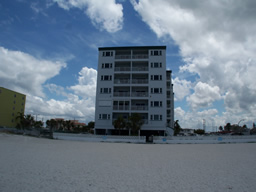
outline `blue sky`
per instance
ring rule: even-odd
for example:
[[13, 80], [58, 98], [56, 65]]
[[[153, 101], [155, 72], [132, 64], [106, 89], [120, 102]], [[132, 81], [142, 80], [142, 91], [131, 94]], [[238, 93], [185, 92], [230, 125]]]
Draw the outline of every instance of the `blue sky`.
[[206, 119], [206, 128], [210, 131], [229, 122], [234, 125], [244, 118], [243, 123], [250, 127], [255, 120], [256, 104], [256, 96], [255, 75], [256, 69], [255, 60], [256, 20], [256, 4], [254, 0], [236, 1], [217, 1], [212, 0], [205, 2], [197, 1], [161, 0], [155, 1], [151, 0], [96, 0], [1, 0], [0, 5], [0, 86], [27, 94], [26, 113], [35, 115], [45, 120], [51, 118], [77, 119], [83, 122], [94, 121], [95, 95], [97, 69], [98, 47], [123, 46], [167, 45], [167, 67], [173, 71], [172, 75], [175, 94], [175, 119], [178, 119], [183, 128], [202, 128], [203, 119]]

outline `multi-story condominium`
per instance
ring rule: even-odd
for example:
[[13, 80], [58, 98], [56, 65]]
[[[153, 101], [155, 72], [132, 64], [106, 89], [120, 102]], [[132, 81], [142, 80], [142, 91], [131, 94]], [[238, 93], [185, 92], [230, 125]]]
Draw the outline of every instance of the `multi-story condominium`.
[[95, 134], [112, 134], [116, 131], [112, 123], [121, 115], [126, 121], [131, 114], [136, 113], [140, 115], [144, 123], [141, 128], [140, 135], [149, 135], [154, 134], [160, 135], [171, 134], [174, 122], [174, 110], [173, 87], [171, 79], [171, 71], [166, 69], [166, 46], [141, 46], [137, 47], [105, 47], [99, 48], [98, 69], [96, 100], [95, 125]]
[[17, 117], [19, 114], [20, 113], [24, 114], [25, 109], [26, 95], [20, 93], [1, 87], [0, 88], [0, 126], [7, 127], [16, 127], [17, 124], [19, 120]]

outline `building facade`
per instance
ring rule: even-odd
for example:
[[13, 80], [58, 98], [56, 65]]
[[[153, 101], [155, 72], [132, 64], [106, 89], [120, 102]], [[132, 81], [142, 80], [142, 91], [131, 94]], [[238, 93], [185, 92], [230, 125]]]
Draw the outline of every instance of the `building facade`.
[[20, 113], [24, 114], [25, 111], [26, 95], [20, 93], [1, 87], [0, 88], [0, 126], [5, 127], [10, 127], [15, 128], [19, 120], [17, 117], [19, 114]]
[[136, 113], [140, 115], [144, 123], [141, 128], [140, 135], [148, 135], [152, 134], [159, 135], [171, 134], [174, 122], [174, 106], [173, 87], [171, 77], [171, 71], [166, 69], [166, 46], [143, 46], [139, 47], [105, 47], [99, 48], [97, 85], [96, 96], [95, 127], [95, 134], [113, 134], [115, 130], [112, 122], [120, 116], [122, 116], [126, 121], [131, 114]]

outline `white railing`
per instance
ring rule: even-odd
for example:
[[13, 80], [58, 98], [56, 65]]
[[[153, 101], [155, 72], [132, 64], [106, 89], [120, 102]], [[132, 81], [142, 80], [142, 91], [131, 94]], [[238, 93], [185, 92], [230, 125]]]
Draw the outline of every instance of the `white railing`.
[[114, 82], [116, 84], [129, 84], [130, 82], [130, 80], [128, 79], [115, 79]]
[[148, 92], [132, 92], [132, 97], [148, 97]]
[[129, 142], [136, 143], [145, 143], [146, 137], [144, 136], [124, 136], [106, 135], [101, 135], [83, 134], [77, 134], [59, 133], [53, 133], [53, 137], [54, 139], [67, 140], [83, 141], [94, 142], [118, 142], [131, 143]]
[[124, 106], [114, 105], [113, 108], [113, 110], [129, 110], [129, 106]]
[[145, 110], [148, 110], [148, 106], [131, 106], [131, 110], [143, 110], [141, 111]]
[[134, 67], [133, 66], [132, 71], [148, 71], [148, 67]]
[[131, 55], [115, 55], [115, 59], [131, 59]]
[[114, 92], [114, 97], [130, 97], [130, 93], [128, 92]]
[[129, 67], [116, 67], [115, 66], [114, 71], [131, 71], [131, 68]]
[[[192, 144], [195, 143], [205, 143], [209, 144], [226, 143], [246, 143], [251, 142], [256, 143], [256, 135], [249, 135], [247, 136], [180, 136], [182, 137], [174, 136], [169, 136], [165, 137], [161, 136], [153, 136], [153, 143], [168, 143], [172, 144], [183, 143], [183, 144], [188, 143]], [[59, 133], [56, 132], [53, 133], [53, 138], [55, 139], [70, 140], [85, 141], [94, 142], [126, 142], [141, 143], [145, 143], [146, 141], [146, 137], [144, 136], [124, 136], [104, 135], [82, 134]], [[148, 120], [143, 120], [146, 121]]]
[[147, 59], [148, 58], [148, 54], [139, 54], [137, 55], [133, 55], [132, 58], [135, 59]]
[[148, 79], [132, 79], [132, 83], [135, 84], [147, 84], [148, 83]]

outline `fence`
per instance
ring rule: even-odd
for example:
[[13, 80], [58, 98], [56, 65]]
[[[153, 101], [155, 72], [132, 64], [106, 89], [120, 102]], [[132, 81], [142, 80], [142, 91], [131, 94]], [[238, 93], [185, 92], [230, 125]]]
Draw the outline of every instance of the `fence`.
[[[153, 140], [150, 142], [157, 144], [204, 144], [227, 143], [256, 143], [256, 135], [237, 136], [225, 135], [221, 135], [217, 136], [169, 136], [165, 137], [161, 136], [153, 136]], [[81, 134], [66, 133], [62, 133], [54, 132], [53, 137], [54, 139], [67, 140], [83, 141], [96, 142], [108, 142], [131, 143], [146, 143], [146, 136], [125, 136], [103, 135]], [[36, 136], [42, 136], [42, 132], [38, 130], [20, 130], [13, 128], [0, 128], [0, 132], [10, 132], [16, 134], [20, 134]]]
[[170, 143], [177, 144], [190, 144], [198, 144], [203, 143], [207, 144], [222, 143], [244, 143], [255, 142], [256, 144], [256, 135], [240, 136], [222, 135], [218, 135], [220, 136], [178, 136], [172, 137], [174, 136], [162, 137], [156, 136], [153, 138], [153, 142], [158, 144], [163, 143], [172, 144]]
[[60, 133], [55, 132], [53, 133], [53, 137], [54, 139], [69, 140], [82, 141], [101, 142], [114, 142], [133, 143], [145, 143], [146, 137], [144, 136], [123, 136], [105, 135], [100, 135], [82, 134], [78, 134]]

